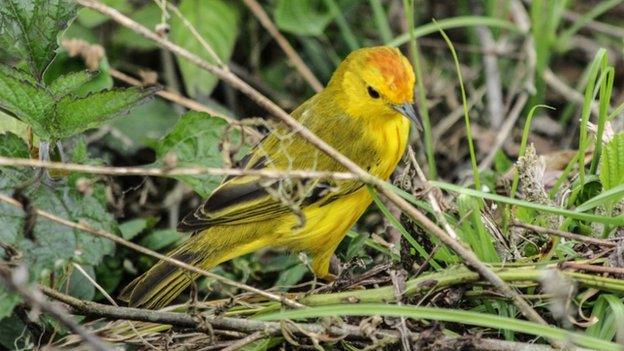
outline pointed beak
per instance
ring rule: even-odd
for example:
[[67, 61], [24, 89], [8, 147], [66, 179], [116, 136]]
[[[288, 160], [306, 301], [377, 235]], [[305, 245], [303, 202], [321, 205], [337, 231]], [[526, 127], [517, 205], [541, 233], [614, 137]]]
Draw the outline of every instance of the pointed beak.
[[420, 131], [422, 131], [422, 125], [421, 118], [417, 109], [416, 109], [414, 104], [408, 103], [402, 103], [404, 104], [393, 105], [393, 108], [404, 116], [413, 121], [416, 127]]

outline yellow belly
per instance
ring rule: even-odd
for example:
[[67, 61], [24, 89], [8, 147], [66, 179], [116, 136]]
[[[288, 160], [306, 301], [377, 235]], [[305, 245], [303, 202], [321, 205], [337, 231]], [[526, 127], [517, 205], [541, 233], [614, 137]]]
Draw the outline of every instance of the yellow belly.
[[305, 209], [304, 213], [306, 221], [303, 228], [293, 230], [293, 227], [297, 225], [297, 219], [293, 216], [289, 216], [280, 227], [279, 246], [284, 246], [290, 249], [298, 251], [304, 251], [314, 254], [326, 251], [336, 247], [342, 239], [347, 231], [351, 228], [373, 200], [372, 199], [366, 188], [361, 188], [352, 194], [322, 206], [312, 206]]

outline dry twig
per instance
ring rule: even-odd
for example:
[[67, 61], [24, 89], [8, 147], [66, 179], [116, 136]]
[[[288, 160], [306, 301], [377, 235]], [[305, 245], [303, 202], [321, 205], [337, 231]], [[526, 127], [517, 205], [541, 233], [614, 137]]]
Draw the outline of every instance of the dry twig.
[[271, 35], [286, 54], [300, 74], [317, 93], [323, 90], [323, 86], [308, 67], [290, 44], [286, 38], [282, 35], [258, 2], [255, 0], [243, 0], [245, 4], [257, 18], [262, 25]]

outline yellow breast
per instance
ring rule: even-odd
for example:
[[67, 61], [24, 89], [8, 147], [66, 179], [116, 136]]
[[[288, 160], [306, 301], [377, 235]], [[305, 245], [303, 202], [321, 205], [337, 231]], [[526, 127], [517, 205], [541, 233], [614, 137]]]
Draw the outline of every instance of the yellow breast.
[[370, 173], [383, 179], [387, 180], [393, 172], [405, 151], [409, 136], [410, 125], [408, 120], [399, 114], [396, 114], [396, 116], [384, 121], [378, 126], [370, 129], [376, 131], [373, 135], [379, 155], [379, 163], [370, 168]]

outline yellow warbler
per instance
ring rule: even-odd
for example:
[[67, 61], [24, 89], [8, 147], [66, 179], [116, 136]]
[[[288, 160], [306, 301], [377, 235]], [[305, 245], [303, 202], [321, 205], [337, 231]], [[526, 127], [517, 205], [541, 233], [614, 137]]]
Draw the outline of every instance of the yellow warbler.
[[[180, 223], [178, 230], [193, 233], [186, 242], [170, 253], [171, 257], [208, 270], [220, 263], [265, 247], [281, 247], [296, 251], [303, 251], [311, 255], [313, 273], [320, 278], [330, 278], [329, 265], [331, 257], [339, 243], [373, 200], [363, 183], [354, 180], [332, 181], [314, 179], [299, 181], [287, 179], [271, 181], [254, 176], [245, 175], [227, 178], [195, 212], [190, 214]], [[293, 112], [292, 116], [337, 150], [377, 177], [388, 179], [402, 156], [408, 140], [410, 119], [420, 126], [413, 104], [414, 73], [407, 59], [396, 48], [374, 47], [356, 50], [341, 63], [325, 89], [306, 101]], [[257, 145], [244, 160], [244, 169], [346, 171], [345, 167], [290, 131], [283, 129], [276, 129]], [[161, 261], [131, 283], [121, 295], [132, 307], [157, 308], [167, 305], [185, 289], [198, 276]]]

